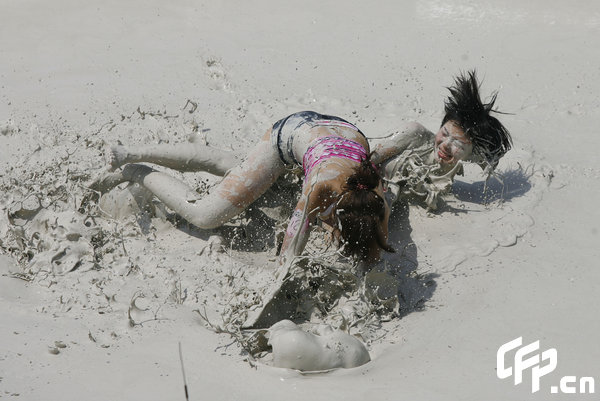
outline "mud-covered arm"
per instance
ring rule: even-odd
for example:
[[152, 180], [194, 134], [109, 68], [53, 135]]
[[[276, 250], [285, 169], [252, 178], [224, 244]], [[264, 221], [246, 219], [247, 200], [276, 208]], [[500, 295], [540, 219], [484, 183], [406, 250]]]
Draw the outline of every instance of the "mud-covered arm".
[[418, 148], [424, 144], [429, 142], [433, 143], [434, 134], [422, 125], [416, 122], [410, 122], [403, 129], [384, 138], [369, 139], [370, 150], [374, 152], [371, 160], [377, 165], [396, 156], [408, 149]]
[[323, 190], [314, 186], [305, 185], [302, 195], [296, 206], [289, 221], [284, 238], [280, 255], [280, 263], [284, 264], [290, 259], [301, 254], [305, 247], [310, 233], [311, 225], [322, 208], [322, 196]]

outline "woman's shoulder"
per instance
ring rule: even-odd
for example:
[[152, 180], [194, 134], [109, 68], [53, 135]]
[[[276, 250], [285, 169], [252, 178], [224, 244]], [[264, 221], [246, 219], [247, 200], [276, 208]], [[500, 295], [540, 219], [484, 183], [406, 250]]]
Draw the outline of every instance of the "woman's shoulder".
[[428, 130], [425, 126], [420, 123], [415, 121], [410, 121], [412, 122], [407, 123], [403, 130], [404, 133], [410, 135], [416, 135], [421, 136], [426, 139], [432, 138], [436, 135], [432, 131]]

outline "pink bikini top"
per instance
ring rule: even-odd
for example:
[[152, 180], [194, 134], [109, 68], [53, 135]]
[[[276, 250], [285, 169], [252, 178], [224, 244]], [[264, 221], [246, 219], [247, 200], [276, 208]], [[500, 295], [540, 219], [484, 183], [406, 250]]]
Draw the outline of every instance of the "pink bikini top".
[[351, 160], [359, 163], [368, 157], [365, 149], [360, 143], [338, 136], [327, 136], [315, 139], [305, 153], [303, 159], [303, 167], [305, 176], [308, 176], [314, 167], [325, 160], [335, 157]]

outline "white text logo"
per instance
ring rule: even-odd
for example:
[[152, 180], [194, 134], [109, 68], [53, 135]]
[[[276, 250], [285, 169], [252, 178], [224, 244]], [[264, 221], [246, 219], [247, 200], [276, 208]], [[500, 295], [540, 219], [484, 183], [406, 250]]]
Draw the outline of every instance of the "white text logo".
[[[523, 372], [528, 369], [531, 369], [531, 392], [534, 393], [540, 391], [540, 379], [556, 369], [558, 361], [558, 356], [556, 348], [552, 348], [539, 352], [541, 342], [537, 341], [522, 347], [522, 336], [500, 346], [497, 352], [497, 378], [504, 379], [514, 376], [514, 384], [517, 385], [523, 382]], [[550, 393], [556, 393], [561, 392], [566, 394], [573, 393], [595, 393], [595, 385], [593, 377], [581, 377], [578, 381], [576, 376], [564, 376], [560, 381], [560, 386], [550, 386]], [[516, 349], [513, 358], [507, 362], [506, 355]]]

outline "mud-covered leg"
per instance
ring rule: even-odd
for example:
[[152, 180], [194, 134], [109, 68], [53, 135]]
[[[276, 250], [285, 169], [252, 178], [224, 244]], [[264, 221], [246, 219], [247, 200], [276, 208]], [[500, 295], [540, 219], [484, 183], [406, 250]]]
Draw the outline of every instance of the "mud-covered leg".
[[198, 171], [205, 171], [216, 175], [223, 176], [229, 170], [241, 163], [243, 157], [239, 152], [227, 151], [196, 143], [180, 143], [176, 144], [164, 144], [136, 147], [112, 146], [109, 152], [109, 162], [111, 169], [115, 169], [125, 164], [145, 162], [159, 165], [183, 172]]
[[[264, 193], [285, 170], [283, 163], [279, 160], [279, 156], [268, 141], [259, 142], [240, 166], [234, 167], [226, 177], [204, 197], [198, 200], [198, 194], [191, 188], [176, 178], [143, 165], [129, 164], [125, 166], [120, 174], [124, 180], [138, 183], [150, 191], [168, 207], [196, 226], [207, 229], [218, 227], [238, 214]], [[117, 177], [106, 180], [112, 183], [118, 181]]]

